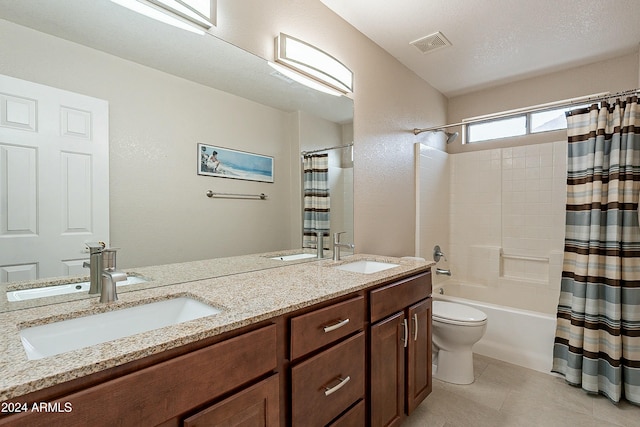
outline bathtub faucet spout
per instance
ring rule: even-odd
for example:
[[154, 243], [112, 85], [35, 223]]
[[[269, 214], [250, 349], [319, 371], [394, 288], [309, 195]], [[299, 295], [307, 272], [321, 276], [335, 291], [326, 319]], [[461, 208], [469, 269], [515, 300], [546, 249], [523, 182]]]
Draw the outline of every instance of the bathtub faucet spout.
[[439, 275], [444, 275], [451, 276], [451, 271], [446, 269], [436, 268], [436, 274]]

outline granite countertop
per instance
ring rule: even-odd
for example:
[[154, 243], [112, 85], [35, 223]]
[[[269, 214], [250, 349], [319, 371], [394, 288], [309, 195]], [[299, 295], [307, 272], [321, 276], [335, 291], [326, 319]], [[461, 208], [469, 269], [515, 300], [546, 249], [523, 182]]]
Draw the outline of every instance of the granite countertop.
[[[119, 294], [118, 302], [101, 304], [98, 297], [0, 313], [0, 327], [4, 332], [0, 340], [0, 402], [10, 399], [174, 348], [272, 318], [286, 313], [385, 282], [428, 270], [434, 263], [410, 259], [357, 254], [338, 262], [327, 259], [285, 265], [280, 267], [155, 287]], [[24, 328], [128, 307], [181, 296], [188, 296], [223, 310], [218, 314], [37, 360], [28, 360], [18, 332]], [[396, 263], [398, 267], [371, 274], [356, 273], [339, 270], [332, 267], [362, 259]], [[185, 275], [183, 270], [195, 267], [193, 262], [148, 268], [143, 274], [167, 280], [171, 270], [178, 279]]]
[[[305, 253], [315, 254], [315, 250], [309, 249], [293, 249], [265, 253], [244, 255], [143, 267], [129, 268], [123, 269], [127, 274], [140, 277], [149, 281], [118, 289], [119, 296], [127, 292], [206, 279], [280, 267], [287, 265], [309, 262], [310, 259], [284, 261], [273, 258], [294, 254]], [[47, 297], [45, 300], [39, 298], [8, 302], [7, 297], [7, 292], [11, 291], [64, 284], [87, 282], [89, 278], [87, 269], [87, 276], [47, 278], [32, 281], [16, 282], [5, 284], [0, 284], [0, 312], [19, 310], [39, 306], [91, 298], [86, 292]], [[327, 257], [332, 257], [329, 250]]]

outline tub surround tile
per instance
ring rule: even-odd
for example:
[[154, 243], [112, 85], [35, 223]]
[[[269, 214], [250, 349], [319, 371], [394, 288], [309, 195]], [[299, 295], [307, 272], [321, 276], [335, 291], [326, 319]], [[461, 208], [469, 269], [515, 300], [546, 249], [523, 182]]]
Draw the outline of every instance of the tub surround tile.
[[[504, 305], [519, 307], [521, 301], [533, 300], [540, 311], [549, 312], [555, 310], [560, 280], [561, 264], [557, 264], [555, 253], [562, 253], [564, 245], [564, 213], [566, 194], [566, 142], [558, 142], [461, 153], [450, 156], [450, 224], [449, 257], [454, 279], [483, 286], [509, 288], [510, 299]], [[504, 254], [543, 258], [549, 257], [550, 261], [533, 259], [517, 259], [502, 257], [488, 259], [482, 256], [478, 248], [499, 247]], [[500, 159], [500, 170], [492, 170], [493, 159]]]
[[[98, 297], [7, 312], [0, 313], [0, 328], [5, 332], [0, 339], [0, 371], [0, 401], [2, 401], [139, 359], [144, 357], [256, 323], [299, 309], [407, 275], [427, 271], [434, 263], [414, 260], [358, 254], [339, 262], [326, 259], [237, 274], [169, 285], [163, 282], [161, 286], [137, 291], [121, 293], [117, 302], [105, 304], [98, 303]], [[112, 341], [38, 360], [27, 360], [19, 335], [20, 328], [118, 309], [180, 296], [188, 296], [223, 310], [219, 314]], [[200, 271], [207, 270], [207, 260], [190, 263], [177, 264], [139, 269], [148, 277], [177, 280], [197, 274], [190, 268]], [[342, 271], [331, 267], [362, 259], [394, 263], [400, 266], [372, 274], [364, 274]], [[239, 257], [239, 263], [245, 262], [244, 257]], [[232, 258], [224, 262], [233, 263]]]

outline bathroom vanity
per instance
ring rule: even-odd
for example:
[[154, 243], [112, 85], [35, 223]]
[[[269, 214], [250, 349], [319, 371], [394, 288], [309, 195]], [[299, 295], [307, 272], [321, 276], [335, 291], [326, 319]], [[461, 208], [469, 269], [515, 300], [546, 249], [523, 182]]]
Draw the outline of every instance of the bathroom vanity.
[[[220, 425], [309, 426], [313, 425], [352, 426], [399, 425], [431, 391], [431, 262], [366, 255], [357, 255], [341, 261], [322, 260], [129, 292], [121, 295], [120, 301], [106, 305], [90, 299], [0, 313], [0, 325], [6, 332], [3, 341], [0, 425], [22, 426], [125, 425], [203, 426]], [[27, 360], [20, 338], [20, 329], [33, 325], [171, 298], [187, 296], [220, 309], [218, 314], [36, 360]], [[346, 271], [339, 268], [357, 261], [387, 265], [387, 269], [373, 272]]]

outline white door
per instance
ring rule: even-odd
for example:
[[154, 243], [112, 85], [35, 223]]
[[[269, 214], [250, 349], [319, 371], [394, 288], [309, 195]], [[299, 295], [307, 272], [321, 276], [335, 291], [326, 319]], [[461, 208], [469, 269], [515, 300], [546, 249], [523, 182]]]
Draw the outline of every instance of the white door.
[[44, 277], [88, 274], [88, 270], [82, 268], [82, 262], [88, 258], [84, 243], [90, 241], [103, 241], [108, 245], [109, 231], [109, 176], [108, 105], [106, 101], [6, 76], [0, 74], [0, 282], [35, 279]]

